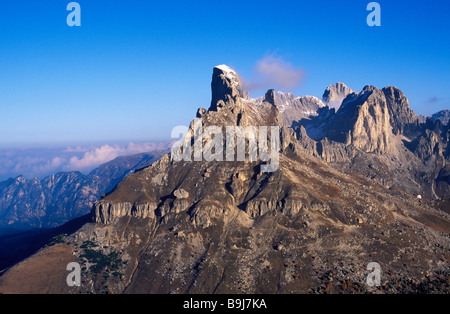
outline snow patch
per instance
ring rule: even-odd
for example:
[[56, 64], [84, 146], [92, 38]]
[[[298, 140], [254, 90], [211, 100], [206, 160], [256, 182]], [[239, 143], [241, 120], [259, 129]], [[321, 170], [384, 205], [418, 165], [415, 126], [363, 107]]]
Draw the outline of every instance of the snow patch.
[[237, 76], [237, 73], [232, 69], [226, 65], [222, 64], [224, 65], [219, 65], [215, 67], [221, 70], [225, 73], [226, 76]]

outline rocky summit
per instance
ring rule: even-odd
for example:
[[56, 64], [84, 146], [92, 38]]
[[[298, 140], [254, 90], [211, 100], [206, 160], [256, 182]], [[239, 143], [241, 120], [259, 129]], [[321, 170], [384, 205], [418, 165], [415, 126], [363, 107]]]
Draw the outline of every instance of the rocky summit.
[[343, 100], [350, 94], [353, 93], [352, 89], [351, 89], [344, 84], [345, 83], [337, 83], [329, 86], [325, 91], [322, 98], [325, 103], [331, 108], [335, 108], [337, 111], [341, 105]]
[[[368, 85], [359, 93], [339, 88], [331, 89], [343, 98], [338, 110], [313, 97], [300, 98], [270, 90], [261, 98], [253, 99], [241, 88], [239, 74], [224, 65], [213, 68], [212, 100], [208, 110], [200, 108], [185, 137], [172, 151], [150, 166], [126, 177], [114, 190], [93, 206], [90, 221], [71, 234], [62, 234], [36, 254], [11, 268], [0, 277], [0, 293], [216, 293], [449, 293], [450, 219], [449, 184], [449, 128], [441, 123], [419, 123], [402, 92], [393, 86], [381, 89]], [[68, 286], [67, 281], [67, 264], [76, 261], [81, 267], [80, 286]], [[374, 285], [371, 275], [374, 269], [369, 265], [377, 265], [379, 280]], [[266, 165], [276, 159], [277, 167], [267, 171]], [[262, 148], [272, 149], [269, 162]], [[237, 137], [228, 136], [231, 127]], [[239, 147], [239, 135], [244, 145]]]

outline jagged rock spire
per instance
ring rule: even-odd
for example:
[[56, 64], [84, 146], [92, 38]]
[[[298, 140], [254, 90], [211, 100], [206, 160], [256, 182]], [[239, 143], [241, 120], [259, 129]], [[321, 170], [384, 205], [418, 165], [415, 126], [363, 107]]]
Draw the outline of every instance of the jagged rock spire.
[[219, 65], [214, 68], [213, 73], [211, 86], [212, 94], [211, 106], [209, 110], [213, 111], [217, 111], [219, 107], [223, 107], [226, 104], [232, 104], [230, 105], [240, 104], [240, 98], [248, 98], [248, 94], [244, 92], [239, 76], [236, 71], [225, 65]]

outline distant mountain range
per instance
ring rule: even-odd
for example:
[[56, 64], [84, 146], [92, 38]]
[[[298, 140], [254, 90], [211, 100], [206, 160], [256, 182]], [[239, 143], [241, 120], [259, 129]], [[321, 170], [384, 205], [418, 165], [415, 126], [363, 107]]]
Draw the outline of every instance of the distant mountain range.
[[51, 175], [41, 180], [37, 178], [29, 179], [21, 176], [0, 182], [0, 229], [8, 230], [15, 229], [49, 228], [59, 226], [73, 219], [89, 213], [94, 203], [100, 199], [102, 195], [112, 190], [124, 178], [138, 169], [149, 166], [167, 152], [167, 150], [150, 153], [145, 153], [128, 156], [122, 156], [100, 166], [87, 175], [77, 172], [62, 172]]
[[418, 116], [420, 123], [426, 123], [427, 119], [429, 119], [436, 123], [438, 121], [440, 121], [443, 125], [447, 125], [449, 124], [450, 116], [450, 110], [442, 110], [428, 117], [421, 115]]
[[[199, 108], [181, 145], [149, 166], [124, 178], [115, 189], [93, 204], [91, 214], [68, 223], [67, 228], [45, 248], [3, 273], [0, 279], [0, 293], [168, 293], [246, 294], [267, 293], [450, 293], [449, 275], [450, 195], [450, 125], [429, 118], [423, 124], [410, 107], [408, 100], [400, 89], [390, 86], [380, 89], [369, 84], [357, 93], [341, 83], [328, 87], [322, 99], [268, 91], [263, 97], [252, 99], [243, 88], [238, 73], [224, 64], [213, 69], [211, 88], [212, 98], [209, 109]], [[219, 153], [227, 151], [227, 143], [216, 140], [229, 128], [246, 137], [245, 161], [231, 160], [223, 161]], [[67, 263], [74, 261], [82, 265], [81, 287], [70, 287], [65, 283]], [[200, 143], [205, 151], [215, 154], [215, 158], [194, 161], [195, 151], [183, 150], [196, 142], [190, 135], [203, 134]], [[367, 285], [368, 266], [374, 262], [382, 269], [379, 286]], [[261, 156], [261, 147], [272, 147], [271, 158], [278, 166], [272, 171], [265, 171], [269, 162]], [[250, 158], [250, 139], [259, 139], [259, 158]], [[61, 200], [72, 205], [83, 193], [79, 191], [76, 198], [65, 195]], [[17, 188], [7, 201], [23, 195]], [[58, 217], [61, 210], [52, 210], [47, 213]], [[262, 131], [266, 127], [273, 127], [270, 136]], [[175, 157], [182, 153], [191, 158], [180, 160]], [[38, 192], [26, 199], [42, 199]], [[76, 181], [69, 175], [62, 183]], [[22, 179], [7, 184], [20, 186]], [[212, 130], [216, 132], [214, 137], [205, 135]], [[44, 218], [28, 218], [43, 223]], [[34, 275], [39, 266], [39, 276]]]

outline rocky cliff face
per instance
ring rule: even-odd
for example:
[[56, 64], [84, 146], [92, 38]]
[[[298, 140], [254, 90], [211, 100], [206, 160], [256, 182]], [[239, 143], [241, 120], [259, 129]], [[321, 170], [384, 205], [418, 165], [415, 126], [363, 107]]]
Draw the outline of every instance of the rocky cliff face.
[[393, 131], [394, 134], [398, 135], [400, 134], [408, 136], [413, 136], [417, 135], [419, 128], [419, 120], [415, 113], [410, 109], [408, 100], [405, 96], [401, 90], [395, 87], [390, 86], [386, 87], [382, 90], [385, 96], [387, 104], [389, 111], [390, 119]]
[[[200, 109], [191, 124], [187, 135], [172, 152], [150, 166], [124, 179], [113, 192], [93, 205], [92, 222], [8, 271], [0, 279], [0, 292], [31, 291], [43, 280], [31, 276], [34, 265], [47, 265], [39, 272], [53, 292], [86, 293], [324, 293], [335, 292], [368, 293], [429, 292], [435, 290], [448, 292], [448, 267], [450, 215], [441, 209], [448, 204], [418, 197], [400, 189], [385, 187], [392, 175], [397, 175], [404, 169], [390, 166], [405, 163], [412, 167], [419, 158], [406, 148], [400, 138], [391, 131], [389, 109], [384, 91], [368, 86], [361, 93], [349, 95], [337, 113], [319, 117], [325, 136], [319, 141], [311, 139], [303, 125], [288, 129], [273, 89], [260, 100], [250, 99], [238, 90], [238, 75], [221, 67], [214, 69], [212, 89], [213, 101], [209, 110]], [[220, 159], [221, 153], [227, 152], [227, 142], [219, 140], [229, 127], [246, 133], [244, 160], [237, 160], [239, 145], [233, 145], [232, 158]], [[59, 282], [66, 272], [63, 261], [77, 261], [83, 268], [81, 286], [70, 288]], [[366, 284], [367, 264], [377, 261], [382, 269], [381, 287], [370, 287]], [[271, 148], [274, 141], [280, 141], [270, 162], [277, 160], [277, 169], [263, 171], [268, 162], [259, 150], [260, 145]], [[215, 158], [207, 159], [186, 148], [197, 144]], [[17, 286], [19, 273], [33, 283], [22, 287]], [[399, 146], [408, 150], [410, 155], [394, 155]], [[280, 132], [263, 133], [263, 127], [276, 127]], [[259, 138], [257, 148], [251, 148], [250, 142], [253, 137]], [[361, 176], [365, 170], [377, 177]], [[333, 123], [340, 132], [331, 133]], [[258, 158], [249, 157], [256, 149]], [[416, 157], [408, 164], [408, 157]]]
[[360, 150], [367, 153], [382, 153], [390, 151], [391, 147], [392, 128], [390, 122], [390, 118], [386, 100], [384, 93], [380, 90], [371, 86], [366, 86], [361, 93], [357, 94], [353, 93], [344, 100], [336, 115], [331, 118], [329, 123], [326, 128], [325, 136], [331, 140], [343, 143], [347, 146], [351, 145]]

